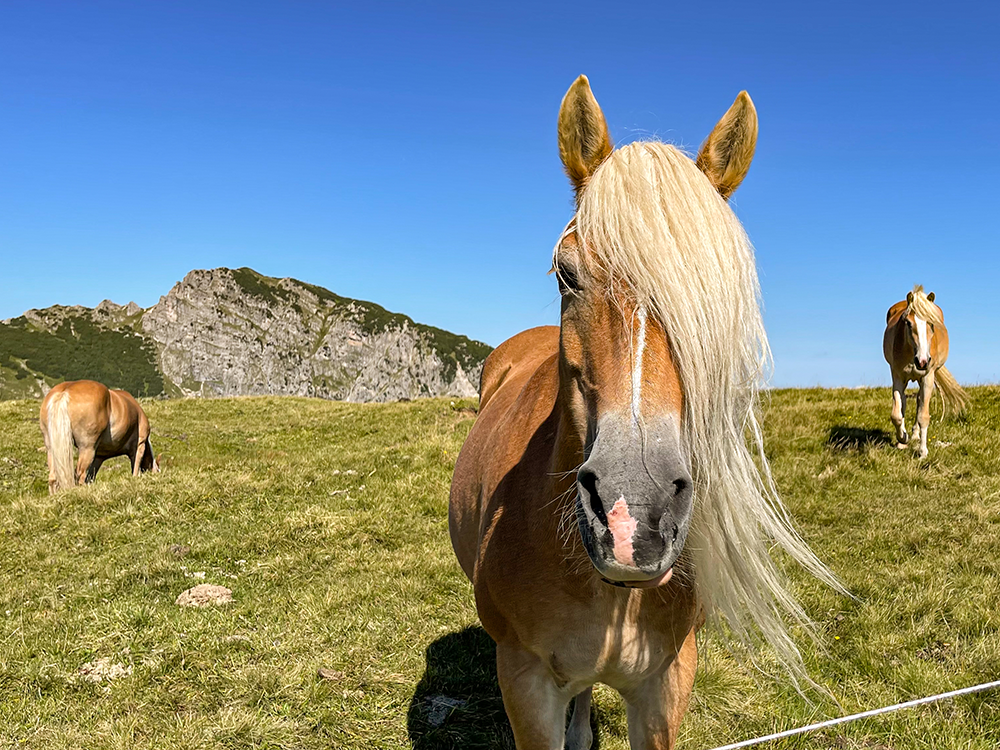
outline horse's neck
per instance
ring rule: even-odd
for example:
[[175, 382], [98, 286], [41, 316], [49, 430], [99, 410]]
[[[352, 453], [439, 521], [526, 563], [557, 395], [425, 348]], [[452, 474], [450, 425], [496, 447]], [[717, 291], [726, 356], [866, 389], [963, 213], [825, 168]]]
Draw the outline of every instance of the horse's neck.
[[903, 348], [910, 346], [909, 338], [907, 334], [905, 322], [905, 308], [890, 320], [888, 327], [892, 334], [892, 339], [894, 340], [896, 349]]
[[585, 460], [584, 447], [581, 441], [579, 429], [569, 404], [569, 400], [561, 383], [560, 388], [554, 407], [558, 419], [552, 458], [553, 463], [552, 468], [553, 473], [560, 475], [572, 473], [575, 481], [576, 472]]
[[546, 534], [555, 536], [559, 542], [550, 549], [559, 549], [562, 562], [572, 568], [577, 568], [587, 558], [577, 531], [576, 506], [578, 492], [576, 486], [577, 472], [584, 460], [584, 448], [571, 411], [566, 408], [561, 388], [554, 407], [557, 421], [548, 474], [550, 478], [546, 492], [541, 496], [542, 501], [536, 509], [538, 516], [535, 521], [546, 530]]

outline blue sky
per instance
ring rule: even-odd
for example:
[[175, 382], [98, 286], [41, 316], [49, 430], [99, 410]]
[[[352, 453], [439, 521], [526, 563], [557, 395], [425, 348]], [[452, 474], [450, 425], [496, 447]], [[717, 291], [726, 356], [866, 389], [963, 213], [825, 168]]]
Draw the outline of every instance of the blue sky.
[[271, 276], [293, 276], [495, 345], [526, 326], [558, 322], [557, 286], [547, 274], [551, 246], [572, 211], [571, 194], [558, 160], [554, 126], [560, 98], [577, 75], [587, 73], [617, 142], [655, 136], [694, 150], [742, 88], [753, 96], [761, 121], [756, 161], [733, 202], [757, 249], [776, 385], [869, 385], [889, 382], [880, 344], [886, 308], [918, 281], [937, 293], [952, 335], [950, 368], [963, 383], [1000, 381], [1000, 350], [992, 301], [1000, 274], [1000, 230], [996, 177], [1000, 172], [1000, 10], [992, 4], [801, 3], [503, 4], [8, 2], [0, 11], [0, 319], [54, 303], [94, 305], [104, 298], [150, 306], [191, 268], [250, 266]]

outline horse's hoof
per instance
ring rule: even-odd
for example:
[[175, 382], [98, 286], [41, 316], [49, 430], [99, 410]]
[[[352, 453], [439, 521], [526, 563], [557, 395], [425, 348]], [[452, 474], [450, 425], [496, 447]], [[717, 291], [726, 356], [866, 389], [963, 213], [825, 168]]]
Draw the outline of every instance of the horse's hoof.
[[896, 448], [900, 450], [905, 450], [908, 446], [909, 445], [905, 442], [897, 442], [896, 444]]
[[923, 449], [918, 451], [917, 456], [919, 459], [923, 459], [927, 457], [929, 452], [925, 449]]

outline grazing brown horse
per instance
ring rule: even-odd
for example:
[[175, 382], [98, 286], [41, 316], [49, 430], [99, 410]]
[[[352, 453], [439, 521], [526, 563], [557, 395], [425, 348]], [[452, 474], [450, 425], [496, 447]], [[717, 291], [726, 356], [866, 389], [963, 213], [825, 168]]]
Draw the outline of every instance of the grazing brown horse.
[[[891, 418], [896, 430], [897, 448], [905, 449], [911, 438], [919, 442], [918, 457], [927, 457], [927, 434], [930, 417], [930, 401], [936, 384], [941, 395], [944, 414], [963, 412], [967, 404], [968, 396], [945, 366], [949, 350], [949, 340], [941, 309], [934, 303], [935, 293], [925, 294], [921, 285], [916, 285], [905, 300], [896, 303], [887, 311], [887, 325], [883, 340], [883, 353], [892, 373], [893, 404]], [[908, 435], [905, 427], [906, 387], [910, 381], [918, 381], [917, 407], [912, 435]]]
[[[111, 390], [99, 383], [88, 380], [59, 383], [49, 391], [42, 401], [39, 418], [48, 458], [50, 493], [85, 482], [92, 482], [105, 459], [123, 455], [129, 456], [134, 476], [146, 471], [160, 471], [149, 440], [150, 428], [146, 415], [134, 397], [125, 391]], [[79, 453], [75, 469], [73, 465], [73, 448], [75, 444]]]
[[[769, 475], [756, 414], [758, 390], [769, 352], [758, 304], [758, 284], [752, 247], [726, 200], [748, 171], [757, 136], [757, 115], [748, 94], [741, 93], [692, 160], [668, 144], [640, 141], [614, 151], [602, 112], [582, 75], [563, 99], [558, 124], [560, 156], [576, 192], [577, 211], [554, 248], [554, 266], [562, 296], [560, 326], [530, 329], [503, 343], [489, 356], [481, 376], [481, 410], [457, 461], [451, 491], [449, 520], [453, 548], [473, 587], [481, 622], [497, 644], [497, 674], [518, 750], [584, 749], [591, 745], [590, 706], [592, 685], [600, 681], [616, 689], [626, 700], [631, 748], [672, 748], [691, 693], [697, 659], [695, 632], [707, 617], [726, 620], [733, 635], [750, 644], [765, 639], [795, 680], [806, 675], [783, 616], [807, 623], [768, 553], [774, 543], [832, 586], [837, 582], [794, 531]], [[566, 710], [575, 696], [573, 716], [566, 728]]]

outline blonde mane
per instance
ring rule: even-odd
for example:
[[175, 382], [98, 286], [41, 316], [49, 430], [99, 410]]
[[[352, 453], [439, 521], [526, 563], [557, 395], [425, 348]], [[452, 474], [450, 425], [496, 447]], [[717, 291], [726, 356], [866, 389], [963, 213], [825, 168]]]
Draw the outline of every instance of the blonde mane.
[[939, 307], [929, 300], [922, 285], [918, 284], [912, 289], [913, 299], [908, 304], [906, 312], [907, 315], [912, 314], [934, 325], [939, 325], [943, 324], [943, 316]]
[[576, 223], [587, 265], [594, 264], [659, 318], [667, 333], [680, 371], [685, 403], [684, 438], [692, 456], [695, 497], [695, 513], [685, 552], [693, 566], [694, 587], [710, 618], [726, 621], [733, 636], [751, 647], [764, 638], [794, 680], [810, 681], [786, 623], [786, 617], [813, 632], [811, 622], [787, 586], [768, 550], [775, 543], [815, 576], [842, 591], [840, 584], [797, 534], [778, 495], [764, 453], [758, 414], [758, 393], [771, 359], [759, 307], [759, 287], [752, 246], [734, 213], [692, 161], [673, 146], [657, 142], [639, 142], [618, 149], [596, 170], [580, 197]]

